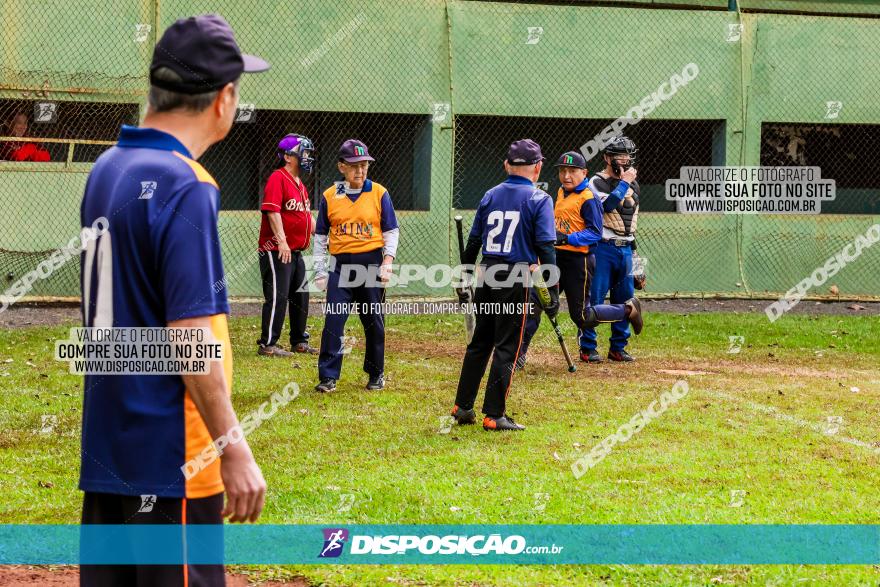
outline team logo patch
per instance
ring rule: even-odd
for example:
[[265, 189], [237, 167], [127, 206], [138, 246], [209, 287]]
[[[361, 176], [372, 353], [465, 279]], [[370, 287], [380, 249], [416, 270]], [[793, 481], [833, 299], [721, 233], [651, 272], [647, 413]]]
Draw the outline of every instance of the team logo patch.
[[324, 537], [323, 547], [321, 552], [319, 553], [318, 558], [337, 558], [342, 554], [344, 545], [349, 537], [349, 530], [341, 528], [326, 528], [322, 530]]
[[365, 150], [363, 147], [359, 146], [355, 146], [354, 148], [356, 156], [362, 156], [365, 154]]

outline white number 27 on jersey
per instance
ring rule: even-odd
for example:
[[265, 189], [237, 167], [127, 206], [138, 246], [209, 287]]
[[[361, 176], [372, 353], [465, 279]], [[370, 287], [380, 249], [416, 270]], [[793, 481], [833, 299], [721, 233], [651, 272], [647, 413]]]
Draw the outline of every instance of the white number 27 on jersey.
[[[511, 249], [513, 237], [517, 226], [520, 220], [520, 211], [504, 211], [496, 210], [489, 214], [487, 220], [487, 225], [490, 229], [487, 236], [486, 247], [486, 253], [499, 252], [508, 253]], [[503, 244], [496, 242], [496, 238], [503, 232], [504, 236]]]

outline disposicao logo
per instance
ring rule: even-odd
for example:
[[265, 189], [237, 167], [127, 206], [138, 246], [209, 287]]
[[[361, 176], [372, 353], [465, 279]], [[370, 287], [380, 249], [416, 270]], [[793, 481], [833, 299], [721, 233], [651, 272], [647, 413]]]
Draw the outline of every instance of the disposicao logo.
[[318, 557], [321, 558], [334, 558], [338, 557], [342, 554], [344, 545], [349, 536], [349, 531], [342, 528], [330, 528], [328, 529], [323, 529], [324, 541], [323, 548]]
[[526, 541], [523, 536], [513, 535], [505, 538], [498, 534], [469, 536], [457, 535], [436, 536], [394, 535], [370, 536], [354, 535], [352, 539], [350, 551], [352, 555], [406, 555], [413, 550], [422, 555], [464, 555], [479, 556], [492, 554], [501, 555], [517, 555], [527, 550]]

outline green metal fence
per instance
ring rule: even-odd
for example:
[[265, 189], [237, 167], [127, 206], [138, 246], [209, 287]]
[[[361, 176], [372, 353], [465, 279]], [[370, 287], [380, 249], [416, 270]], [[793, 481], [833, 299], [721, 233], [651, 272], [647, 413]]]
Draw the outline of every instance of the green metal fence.
[[[79, 202], [92, 161], [115, 140], [120, 123], [136, 123], [143, 114], [149, 59], [157, 36], [176, 18], [209, 11], [221, 12], [231, 23], [242, 46], [270, 60], [270, 72], [242, 80], [240, 116], [228, 138], [207, 152], [201, 161], [217, 179], [222, 190], [221, 234], [231, 296], [258, 296], [260, 291], [256, 249], [262, 185], [272, 168], [275, 142], [290, 131], [306, 134], [316, 142], [318, 166], [309, 183], [313, 199], [336, 178], [335, 152], [345, 138], [363, 139], [377, 159], [370, 176], [389, 188], [401, 222], [400, 263], [446, 263], [455, 261], [451, 217], [460, 211], [468, 218], [485, 190], [503, 179], [502, 160], [508, 142], [528, 136], [542, 144], [548, 159], [580, 146], [692, 63], [700, 73], [626, 132], [641, 147], [640, 178], [644, 195], [638, 249], [648, 260], [649, 294], [773, 295], [788, 290], [877, 220], [880, 183], [880, 103], [873, 98], [880, 85], [880, 2], [740, 2], [741, 11], [728, 10], [728, 0], [654, 3], [528, 2], [482, 2], [453, 0], [335, 1], [293, 4], [267, 1], [122, 0], [109, 9], [99, 0], [73, 2], [8, 0], [0, 6], [0, 158], [10, 158], [11, 145], [32, 144], [50, 161], [0, 161], [0, 284], [3, 289], [34, 268], [79, 231]], [[663, 195], [663, 183], [685, 165], [816, 165], [838, 182], [838, 200], [820, 216], [679, 215]], [[868, 251], [833, 278], [842, 296], [863, 298], [880, 292], [880, 247]], [[32, 287], [34, 296], [78, 296], [78, 268], [75, 259]], [[541, 179], [553, 195], [559, 185], [549, 164]], [[398, 289], [395, 293], [449, 295], [423, 286]]]

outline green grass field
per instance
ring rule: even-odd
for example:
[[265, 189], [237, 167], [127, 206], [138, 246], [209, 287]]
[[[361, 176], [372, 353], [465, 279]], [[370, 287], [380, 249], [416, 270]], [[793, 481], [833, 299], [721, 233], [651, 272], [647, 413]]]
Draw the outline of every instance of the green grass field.
[[[845, 442], [852, 438], [878, 447], [877, 407], [880, 403], [880, 346], [877, 317], [787, 316], [771, 325], [763, 314], [653, 314], [632, 349], [640, 361], [634, 365], [580, 365], [578, 373], [569, 375], [547, 324], [537, 334], [526, 371], [515, 378], [508, 411], [529, 428], [522, 434], [493, 434], [472, 425], [441, 434], [441, 419], [451, 407], [463, 349], [463, 330], [459, 316], [388, 317], [387, 366], [389, 385], [383, 392], [364, 392], [362, 333], [356, 318], [348, 324], [358, 343], [347, 359], [337, 393], [322, 396], [311, 391], [317, 374], [313, 358], [285, 361], [255, 356], [258, 317], [232, 318], [232, 336], [235, 349], [234, 404], [242, 416], [294, 380], [303, 393], [252, 435], [249, 440], [270, 487], [262, 522], [283, 524], [504, 523], [542, 524], [765, 523], [880, 523], [880, 456], [870, 448]], [[67, 326], [11, 329], [0, 334], [0, 523], [77, 523], [81, 496], [77, 487], [82, 381], [52, 359], [55, 339], [66, 337]], [[241, 569], [256, 578], [304, 576], [317, 585], [743, 585], [878, 585], [880, 568], [867, 566], [313, 566]], [[571, 463], [681, 379], [687, 379], [691, 393], [578, 480], [572, 475]], [[823, 434], [823, 422], [840, 415], [843, 421], [837, 434]], [[728, 353], [731, 335], [746, 339], [739, 354]], [[51, 431], [41, 432], [46, 416], [56, 416]], [[575, 328], [565, 319], [571, 347]]]

